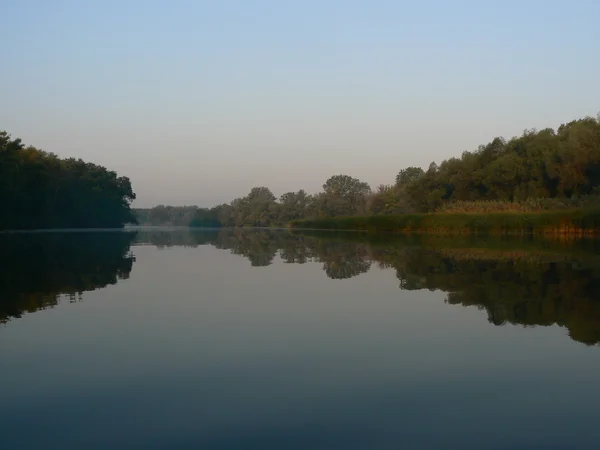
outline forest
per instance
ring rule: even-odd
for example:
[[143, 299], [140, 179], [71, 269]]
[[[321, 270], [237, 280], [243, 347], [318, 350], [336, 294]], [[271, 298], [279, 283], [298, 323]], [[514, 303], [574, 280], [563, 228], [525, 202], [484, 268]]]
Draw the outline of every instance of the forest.
[[426, 170], [419, 167], [407, 167], [400, 170], [389, 184], [382, 184], [373, 189], [363, 180], [344, 174], [333, 175], [324, 182], [322, 191], [312, 194], [302, 190], [284, 193], [277, 198], [267, 186], [254, 186], [247, 195], [211, 208], [161, 205], [151, 208], [133, 210], [130, 203], [136, 198], [129, 179], [101, 166], [74, 158], [62, 159], [55, 155], [23, 144], [20, 139], [13, 139], [5, 132], [0, 132], [0, 200], [3, 204], [3, 212], [0, 216], [0, 230], [52, 228], [114, 228], [130, 224], [205, 227], [270, 227], [285, 226], [297, 220], [349, 217], [393, 216], [433, 212], [452, 213], [537, 212], [597, 208], [600, 191], [600, 117], [588, 117], [560, 125], [557, 129], [525, 130], [522, 135], [508, 140], [498, 137], [472, 151], [464, 151], [461, 156], [430, 164]]
[[0, 200], [3, 206], [0, 216], [0, 230], [38, 229], [55, 228], [119, 228], [128, 223], [136, 223], [136, 218], [130, 206], [135, 197], [129, 178], [120, 176], [104, 167], [72, 158], [62, 159], [55, 155], [23, 144], [20, 139], [14, 139], [6, 132], [0, 132]]
[[247, 195], [209, 209], [192, 206], [181, 207], [160, 205], [154, 208], [135, 211], [140, 223], [152, 225], [176, 225], [206, 227], [253, 227], [284, 226], [294, 220], [354, 216], [393, 215], [430, 212], [467, 213], [558, 211], [597, 207], [600, 190], [600, 117], [594, 118], [588, 117], [560, 125], [557, 129], [525, 130], [521, 136], [506, 139], [499, 137], [473, 151], [464, 151], [460, 157], [451, 158], [438, 163], [432, 162], [426, 170], [418, 167], [407, 167], [399, 171], [391, 183], [378, 185], [374, 190], [365, 182], [348, 175], [335, 175], [326, 180], [320, 193], [310, 194], [303, 190], [285, 193], [277, 198], [267, 186], [253, 187]]

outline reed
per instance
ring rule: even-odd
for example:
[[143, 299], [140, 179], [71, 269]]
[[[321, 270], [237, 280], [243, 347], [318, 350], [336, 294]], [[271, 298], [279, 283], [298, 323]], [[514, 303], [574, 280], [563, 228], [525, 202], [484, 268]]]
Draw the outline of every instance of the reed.
[[600, 203], [600, 196], [596, 195], [585, 196], [566, 198], [533, 198], [517, 201], [485, 200], [475, 201], [456, 201], [445, 203], [434, 212], [447, 213], [488, 213], [511, 212], [515, 213], [548, 212], [582, 209], [592, 209], [597, 208]]
[[483, 213], [438, 213], [339, 217], [299, 220], [291, 222], [289, 226], [293, 229], [347, 230], [364, 231], [371, 233], [383, 232], [406, 233], [404, 234], [419, 233], [450, 235], [471, 234], [518, 235], [538, 234], [560, 236], [594, 236], [600, 234], [600, 209], [593, 210], [574, 210], [528, 213], [505, 212]]

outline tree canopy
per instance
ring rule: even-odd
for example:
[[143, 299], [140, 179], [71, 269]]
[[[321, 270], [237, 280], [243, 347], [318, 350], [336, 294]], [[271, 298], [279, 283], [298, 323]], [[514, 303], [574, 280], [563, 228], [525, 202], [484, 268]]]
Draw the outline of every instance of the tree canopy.
[[136, 219], [131, 210], [130, 203], [136, 198], [129, 179], [98, 165], [74, 158], [62, 159], [53, 154], [31, 147], [25, 147], [19, 139], [13, 139], [5, 132], [0, 132], [0, 200], [4, 212], [0, 216], [0, 229], [82, 228], [108, 228], [121, 227], [127, 223], [134, 223]]
[[426, 172], [406, 185], [406, 193], [413, 207], [419, 211], [432, 211], [447, 203], [455, 201], [495, 201], [516, 202], [534, 198], [568, 198], [596, 194], [600, 181], [600, 119], [586, 118], [563, 124], [556, 131], [549, 128], [538, 131], [528, 129], [520, 136], [508, 140], [498, 137], [473, 152], [464, 152], [460, 158], [451, 158], [438, 165], [432, 164]]

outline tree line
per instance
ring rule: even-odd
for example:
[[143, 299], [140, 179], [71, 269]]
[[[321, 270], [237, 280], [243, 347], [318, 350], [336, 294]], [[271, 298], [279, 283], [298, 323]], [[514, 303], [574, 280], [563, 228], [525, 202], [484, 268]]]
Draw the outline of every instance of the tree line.
[[285, 193], [277, 199], [269, 188], [262, 186], [252, 188], [246, 197], [237, 198], [226, 204], [222, 204], [210, 209], [193, 206], [170, 206], [160, 205], [150, 209], [135, 209], [140, 224], [210, 227], [236, 227], [247, 226], [256, 227], [283, 226], [293, 220], [311, 217], [339, 216], [368, 213], [368, 201], [371, 190], [368, 184], [357, 179], [346, 175], [336, 175], [328, 179], [323, 186], [323, 192], [311, 196], [303, 190]]
[[597, 194], [600, 183], [600, 115], [597, 119], [587, 118], [563, 124], [556, 130], [548, 128], [539, 131], [527, 130], [521, 136], [508, 140], [498, 137], [474, 152], [464, 152], [460, 158], [451, 158], [438, 165], [432, 163], [424, 174], [406, 185], [406, 194], [417, 211], [431, 211], [439, 208], [446, 203], [456, 201], [492, 201], [517, 202], [535, 198], [571, 198]]
[[419, 167], [407, 167], [399, 171], [392, 183], [380, 185], [374, 190], [365, 182], [348, 175], [335, 175], [326, 180], [320, 193], [310, 194], [303, 190], [285, 193], [277, 198], [267, 186], [253, 187], [247, 195], [210, 209], [193, 206], [179, 207], [161, 205], [151, 209], [136, 211], [141, 222], [154, 225], [187, 225], [203, 227], [283, 226], [295, 219], [364, 215], [416, 213], [431, 212], [464, 208], [468, 211], [532, 211], [581, 207], [584, 203], [582, 199], [591, 199], [593, 204], [600, 191], [600, 115], [599, 118], [584, 118], [561, 125], [558, 129], [525, 130], [522, 135], [509, 140], [499, 137], [471, 152], [465, 151], [461, 156], [430, 164], [426, 170]]
[[259, 227], [284, 226], [297, 219], [444, 211], [468, 202], [467, 210], [507, 210], [518, 204], [528, 209], [579, 206], [582, 198], [591, 198], [594, 202], [600, 191], [600, 118], [587, 117], [561, 125], [558, 129], [526, 130], [521, 136], [506, 140], [499, 137], [471, 152], [466, 151], [461, 156], [430, 164], [426, 171], [418, 167], [408, 167], [399, 171], [392, 183], [379, 185], [374, 191], [366, 182], [345, 174], [334, 175], [325, 181], [322, 192], [310, 194], [303, 190], [285, 193], [277, 198], [267, 186], [256, 186], [245, 196], [211, 208], [160, 205], [153, 208], [132, 210], [130, 206], [135, 197], [129, 179], [101, 166], [72, 158], [62, 159], [53, 154], [23, 144], [20, 139], [13, 139], [5, 132], [0, 132], [0, 198], [4, 210], [0, 217], [0, 229], [121, 227], [128, 223], [209, 227]]
[[111, 228], [120, 227], [128, 223], [135, 223], [136, 219], [129, 205], [136, 198], [129, 179], [101, 166], [73, 158], [61, 159], [57, 155], [24, 145], [20, 139], [14, 139], [6, 132], [0, 132], [0, 201], [2, 205], [2, 212], [0, 216], [0, 229], [83, 228]]

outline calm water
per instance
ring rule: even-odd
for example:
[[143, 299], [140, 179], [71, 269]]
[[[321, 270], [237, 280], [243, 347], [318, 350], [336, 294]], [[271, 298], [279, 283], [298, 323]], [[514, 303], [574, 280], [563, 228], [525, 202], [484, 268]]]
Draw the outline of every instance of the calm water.
[[422, 239], [379, 240], [370, 242], [360, 235], [293, 235], [287, 232], [246, 231], [196, 232], [169, 230], [131, 232], [18, 234], [0, 236], [0, 449], [55, 449], [509, 449], [524, 448], [591, 449], [600, 446], [597, 412], [600, 399], [600, 253], [597, 242], [568, 244], [521, 241], [477, 241]]

